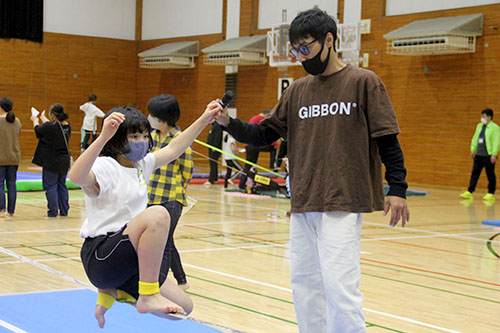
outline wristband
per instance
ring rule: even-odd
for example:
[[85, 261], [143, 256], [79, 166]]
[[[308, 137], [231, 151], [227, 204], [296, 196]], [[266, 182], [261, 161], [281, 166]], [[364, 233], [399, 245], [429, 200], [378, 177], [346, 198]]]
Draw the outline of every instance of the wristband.
[[135, 304], [136, 300], [133, 296], [122, 290], [117, 290], [117, 301], [122, 303]]
[[114, 303], [115, 302], [115, 298], [112, 296], [106, 293], [104, 293], [98, 292], [98, 296], [97, 298], [96, 305], [99, 305], [105, 307], [106, 309], [110, 309]]
[[142, 295], [151, 295], [159, 293], [159, 282], [152, 282], [154, 283], [139, 281], [139, 294]]

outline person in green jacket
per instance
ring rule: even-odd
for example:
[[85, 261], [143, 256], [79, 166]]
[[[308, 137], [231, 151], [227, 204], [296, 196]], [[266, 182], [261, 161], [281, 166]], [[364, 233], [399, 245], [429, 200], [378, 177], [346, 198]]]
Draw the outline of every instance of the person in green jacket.
[[486, 201], [495, 201], [494, 193], [496, 189], [496, 176], [494, 170], [498, 152], [500, 147], [500, 127], [492, 121], [493, 117], [493, 110], [488, 108], [481, 111], [481, 121], [477, 126], [471, 142], [471, 156], [474, 162], [469, 185], [468, 190], [459, 195], [463, 198], [468, 199], [473, 199], [473, 193], [476, 187], [480, 175], [483, 168], [485, 168], [488, 181], [488, 192], [482, 199]]

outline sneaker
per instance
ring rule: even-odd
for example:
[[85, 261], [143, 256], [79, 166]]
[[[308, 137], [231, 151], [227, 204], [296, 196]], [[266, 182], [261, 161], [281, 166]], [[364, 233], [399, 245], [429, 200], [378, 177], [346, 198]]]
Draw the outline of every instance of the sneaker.
[[495, 199], [494, 194], [490, 193], [487, 193], [482, 199], [486, 201], [494, 201]]
[[208, 185], [208, 186], [213, 184], [209, 181], [205, 181], [207, 182], [203, 183], [203, 185]]
[[465, 199], [471, 199], [473, 198], [473, 194], [471, 193], [472, 192], [466, 191], [462, 193], [461, 192], [460, 197], [461, 197]]
[[471, 206], [473, 203], [473, 199], [463, 199], [465, 200], [460, 200], [460, 202], [459, 203], [464, 206], [467, 207]]

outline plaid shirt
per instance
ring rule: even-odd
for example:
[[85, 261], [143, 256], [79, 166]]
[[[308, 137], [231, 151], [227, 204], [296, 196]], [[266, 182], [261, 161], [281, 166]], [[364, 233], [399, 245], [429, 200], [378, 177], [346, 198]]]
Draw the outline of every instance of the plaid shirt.
[[[157, 169], [152, 173], [148, 187], [149, 198], [148, 199], [148, 204], [159, 204], [168, 202], [177, 201], [185, 206], [187, 205], [186, 194], [186, 188], [193, 174], [193, 167], [192, 150], [190, 146], [179, 158]], [[153, 142], [152, 152], [158, 150], [168, 145], [181, 131], [177, 128], [173, 128], [160, 143], [160, 135], [159, 131], [153, 131], [151, 134]]]

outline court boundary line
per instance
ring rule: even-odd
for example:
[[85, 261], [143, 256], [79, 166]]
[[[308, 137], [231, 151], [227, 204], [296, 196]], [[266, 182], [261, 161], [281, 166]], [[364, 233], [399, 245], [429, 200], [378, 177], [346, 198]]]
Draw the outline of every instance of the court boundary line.
[[[97, 288], [89, 285], [75, 278], [64, 273], [47, 266], [39, 263], [31, 259], [9, 250], [4, 248], [0, 246], [0, 251], [6, 254], [16, 258], [22, 261], [30, 264], [38, 268], [72, 282], [76, 284], [80, 285], [86, 289], [96, 292]], [[177, 314], [170, 314], [171, 316], [192, 321], [204, 325], [209, 326], [213, 328], [221, 329], [228, 332], [235, 333], [244, 333], [244, 331], [237, 330], [235, 329], [218, 324], [211, 323], [203, 320], [192, 317], [185, 316]], [[27, 332], [20, 330], [19, 333], [27, 333]]]
[[[486, 240], [478, 238], [470, 237], [464, 237], [458, 234], [452, 234], [441, 232], [426, 230], [425, 230], [410, 228], [404, 227], [406, 228], [398, 228], [403, 231], [407, 230], [416, 232], [420, 232], [434, 235], [438, 235], [444, 237], [453, 237], [466, 239], [480, 241], [486, 241]], [[376, 226], [394, 229], [396, 228], [389, 225], [378, 223], [363, 221], [363, 224], [373, 225]], [[495, 243], [500, 243], [500, 241], [495, 241]]]
[[472, 232], [470, 233], [465, 233], [451, 234], [447, 233], [427, 235], [422, 235], [406, 236], [396, 237], [374, 238], [369, 238], [361, 239], [361, 241], [366, 241], [364, 242], [373, 241], [398, 240], [403, 239], [419, 239], [423, 238], [446, 237], [452, 237], [468, 239], [468, 240], [487, 241], [487, 239], [484, 239], [472, 237], [464, 237], [462, 236], [470, 235], [474, 235], [491, 234], [491, 232]]
[[13, 325], [0, 319], [0, 326], [4, 327], [10, 330], [15, 333], [28, 333], [28, 332], [21, 329], [16, 326]]
[[[182, 265], [197, 269], [220, 275], [237, 279], [248, 282], [254, 283], [260, 285], [269, 287], [280, 290], [292, 293], [292, 289], [278, 286], [271, 284], [250, 279], [222, 272], [217, 271], [202, 267], [186, 263]], [[389, 317], [395, 319], [412, 323], [418, 325], [431, 328], [445, 332], [454, 333], [459, 333], [459, 331], [452, 330], [431, 324], [426, 323], [410, 318], [403, 317], [379, 311], [370, 309], [363, 307], [364, 311], [372, 312], [380, 315]]]

